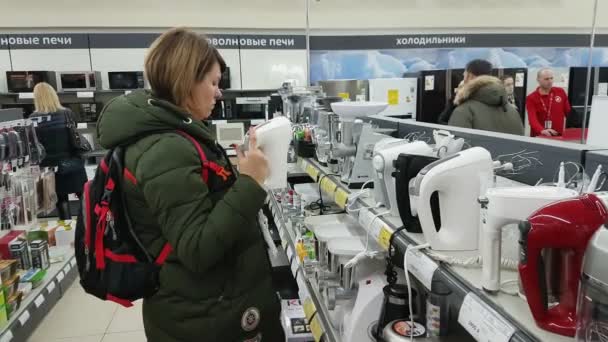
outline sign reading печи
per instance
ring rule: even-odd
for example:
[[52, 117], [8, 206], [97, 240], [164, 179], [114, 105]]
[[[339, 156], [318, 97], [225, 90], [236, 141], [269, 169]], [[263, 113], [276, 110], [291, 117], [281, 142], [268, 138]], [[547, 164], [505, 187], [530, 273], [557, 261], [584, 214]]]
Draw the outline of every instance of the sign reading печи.
[[306, 39], [304, 35], [240, 35], [239, 44], [241, 49], [306, 49]]
[[4, 47], [5, 48], [10, 47], [11, 50], [24, 49], [88, 49], [89, 47], [88, 34], [72, 33], [49, 33], [47, 34], [13, 34], [0, 36], [0, 48]]

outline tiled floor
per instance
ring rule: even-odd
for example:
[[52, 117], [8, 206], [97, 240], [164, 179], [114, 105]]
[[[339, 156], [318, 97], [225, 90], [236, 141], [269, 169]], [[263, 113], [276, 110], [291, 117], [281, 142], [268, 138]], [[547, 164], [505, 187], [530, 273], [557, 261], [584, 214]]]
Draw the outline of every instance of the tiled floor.
[[76, 281], [42, 322], [30, 338], [30, 342], [146, 342], [141, 314], [141, 302], [137, 302], [134, 307], [126, 309], [116, 304], [105, 302], [85, 293]]

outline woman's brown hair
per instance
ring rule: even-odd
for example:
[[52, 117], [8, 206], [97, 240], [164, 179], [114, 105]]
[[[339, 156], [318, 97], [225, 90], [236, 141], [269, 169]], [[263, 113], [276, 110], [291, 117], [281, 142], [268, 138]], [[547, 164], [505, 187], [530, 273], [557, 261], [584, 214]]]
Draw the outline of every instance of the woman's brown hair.
[[204, 77], [212, 68], [215, 63], [219, 63], [222, 73], [226, 67], [225, 62], [215, 47], [211, 46], [206, 37], [184, 28], [174, 28], [164, 33], [153, 42], [145, 59], [145, 73], [155, 96], [173, 103], [179, 106], [183, 106], [195, 84], [202, 81]]

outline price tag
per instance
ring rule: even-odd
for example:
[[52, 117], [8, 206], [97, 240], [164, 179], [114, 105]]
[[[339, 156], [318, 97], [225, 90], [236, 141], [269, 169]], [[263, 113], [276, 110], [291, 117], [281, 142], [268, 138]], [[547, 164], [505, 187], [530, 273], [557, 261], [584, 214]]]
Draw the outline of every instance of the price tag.
[[0, 342], [8, 342], [12, 341], [14, 336], [13, 335], [11, 330], [7, 330], [4, 334], [0, 339]]
[[302, 170], [306, 170], [306, 168], [308, 165], [308, 164], [305, 159], [301, 158], [299, 158], [298, 161], [299, 165]]
[[409, 250], [407, 257], [408, 269], [427, 289], [431, 290], [431, 286], [434, 273], [438, 266], [432, 259], [419, 250]]
[[314, 338], [316, 342], [319, 342], [323, 333], [323, 329], [319, 321], [318, 316], [315, 316], [311, 322], [310, 323], [310, 328]]
[[333, 195], [336, 190], [337, 186], [332, 180], [326, 177], [323, 179], [320, 184], [322, 191], [330, 195]]
[[78, 123], [77, 125], [77, 129], [86, 129], [88, 128], [88, 124], [86, 123]]
[[286, 253], [288, 258], [288, 260], [292, 260], [293, 255], [294, 255], [292, 250], [290, 245], [289, 247], [288, 245]]
[[94, 96], [94, 92], [77, 92], [77, 98], [93, 98]]
[[29, 321], [30, 317], [29, 311], [27, 310], [25, 310], [19, 318], [18, 320], [23, 328], [28, 321]]
[[65, 277], [65, 275], [63, 271], [61, 271], [57, 276], [58, 283], [59, 282], [61, 282]]
[[479, 297], [472, 293], [468, 293], [464, 300], [459, 313], [458, 321], [477, 341], [484, 342], [508, 342], [515, 332], [515, 328], [479, 299]]
[[19, 93], [18, 96], [19, 99], [34, 99], [33, 92], [27, 92], [25, 93]]
[[350, 98], [350, 94], [346, 92], [341, 92], [343, 93], [339, 93], [338, 96], [342, 98], [344, 100], [349, 100]]
[[397, 89], [389, 89], [387, 94], [388, 100], [388, 104], [391, 105], [398, 105], [399, 103], [399, 90]]
[[212, 123], [216, 125], [224, 125], [228, 123], [227, 120], [213, 120]]
[[44, 295], [41, 295], [37, 297], [34, 302], [37, 308], [38, 308], [45, 302], [45, 298]]
[[266, 122], [266, 120], [264, 119], [253, 119], [250, 121], [252, 126], [260, 125], [261, 124]]
[[348, 198], [348, 193], [342, 189], [337, 189], [335, 193], [335, 201], [338, 206], [342, 209], [344, 209], [346, 205]]
[[309, 320], [316, 311], [316, 307], [315, 307], [314, 303], [311, 298], [306, 298], [303, 305], [304, 310], [306, 318]]
[[430, 75], [425, 77], [425, 91], [433, 91], [435, 88], [435, 79], [434, 75]]
[[380, 231], [378, 235], [378, 242], [381, 247], [387, 251], [390, 245], [390, 239], [392, 235], [392, 233], [388, 227], [384, 226], [380, 229]]
[[49, 294], [53, 291], [55, 290], [56, 286], [54, 281], [53, 281], [47, 286], [47, 290]]
[[65, 268], [64, 267], [64, 271], [67, 275], [72, 268], [72, 265], [71, 264], [67, 264]]
[[70, 265], [73, 267], [76, 266], [77, 262], [75, 258], [74, 258], [70, 261]]
[[313, 180], [317, 181], [318, 179], [319, 171], [312, 165], [308, 164], [306, 168], [306, 172]]

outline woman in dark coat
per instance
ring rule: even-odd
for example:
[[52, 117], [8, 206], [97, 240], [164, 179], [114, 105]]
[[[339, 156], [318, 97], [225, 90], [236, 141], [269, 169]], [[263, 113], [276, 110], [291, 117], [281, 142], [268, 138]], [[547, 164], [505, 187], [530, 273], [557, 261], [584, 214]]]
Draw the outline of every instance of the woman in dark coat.
[[36, 130], [38, 136], [46, 151], [46, 157], [41, 163], [40, 167], [57, 167], [56, 177], [57, 207], [59, 219], [67, 220], [72, 218], [69, 206], [69, 194], [81, 195], [83, 186], [87, 179], [84, 162], [73, 144], [69, 124], [74, 124], [73, 113], [61, 105], [56, 92], [51, 85], [43, 82], [36, 85], [34, 90], [35, 111], [30, 118], [43, 117], [50, 117], [50, 119], [37, 120], [39, 123]]

